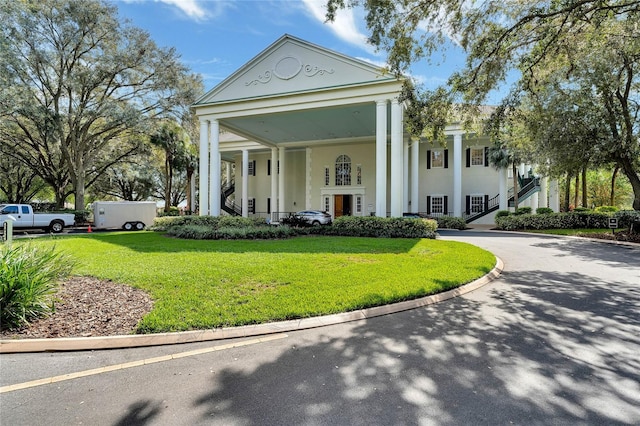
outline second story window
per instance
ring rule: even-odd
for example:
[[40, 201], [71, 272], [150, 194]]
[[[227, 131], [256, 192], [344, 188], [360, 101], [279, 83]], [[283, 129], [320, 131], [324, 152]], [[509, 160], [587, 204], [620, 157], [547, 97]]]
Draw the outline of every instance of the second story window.
[[349, 156], [345, 155], [341, 155], [336, 159], [335, 168], [335, 186], [346, 186], [351, 185], [351, 160]]

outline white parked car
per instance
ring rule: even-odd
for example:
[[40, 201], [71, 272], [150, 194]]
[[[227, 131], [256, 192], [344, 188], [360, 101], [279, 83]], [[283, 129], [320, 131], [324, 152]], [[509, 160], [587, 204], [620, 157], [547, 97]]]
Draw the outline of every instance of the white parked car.
[[14, 219], [13, 227], [16, 229], [22, 229], [39, 228], [56, 233], [62, 232], [65, 227], [69, 227], [75, 225], [75, 215], [62, 213], [34, 213], [32, 207], [26, 204], [4, 204], [0, 206], [0, 228], [10, 216]]
[[298, 217], [303, 221], [310, 225], [316, 226], [321, 225], [328, 225], [332, 223], [332, 216], [328, 213], [323, 211], [315, 210], [306, 210], [300, 211], [294, 215]]

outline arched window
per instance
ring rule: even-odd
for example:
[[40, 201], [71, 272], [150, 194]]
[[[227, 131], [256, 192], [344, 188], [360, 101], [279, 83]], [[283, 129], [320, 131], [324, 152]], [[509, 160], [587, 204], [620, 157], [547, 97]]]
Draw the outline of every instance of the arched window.
[[351, 160], [349, 156], [345, 155], [341, 155], [336, 159], [335, 166], [335, 186], [346, 186], [351, 185]]

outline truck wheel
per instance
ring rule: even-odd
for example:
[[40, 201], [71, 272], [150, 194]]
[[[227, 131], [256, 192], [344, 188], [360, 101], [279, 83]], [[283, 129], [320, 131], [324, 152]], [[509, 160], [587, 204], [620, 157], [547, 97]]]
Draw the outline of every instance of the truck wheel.
[[133, 224], [130, 222], [128, 222], [123, 225], [123, 229], [129, 231], [133, 229]]
[[51, 232], [56, 233], [60, 233], [62, 232], [64, 228], [64, 224], [63, 222], [58, 220], [55, 220], [51, 222], [49, 228]]
[[145, 228], [145, 224], [141, 222], [136, 222], [135, 225], [135, 229], [139, 231], [143, 230]]

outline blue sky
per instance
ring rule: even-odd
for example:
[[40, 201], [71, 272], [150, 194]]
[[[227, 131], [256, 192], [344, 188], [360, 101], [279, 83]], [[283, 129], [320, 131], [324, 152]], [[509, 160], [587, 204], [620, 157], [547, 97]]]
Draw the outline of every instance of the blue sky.
[[[378, 52], [366, 42], [367, 34], [363, 11], [358, 9], [341, 11], [333, 24], [324, 23], [324, 0], [111, 0], [117, 7], [122, 18], [130, 20], [133, 25], [147, 30], [159, 46], [175, 47], [186, 65], [204, 77], [205, 89], [209, 90], [286, 33], [349, 56], [365, 60], [381, 66], [385, 64], [386, 52]], [[452, 72], [463, 65], [464, 55], [453, 45], [447, 53], [446, 61], [442, 62], [442, 55], [436, 55], [437, 63], [429, 65], [425, 60], [414, 66], [411, 72], [417, 81], [430, 89], [444, 83]]]

